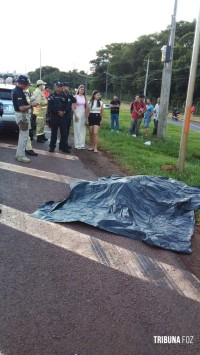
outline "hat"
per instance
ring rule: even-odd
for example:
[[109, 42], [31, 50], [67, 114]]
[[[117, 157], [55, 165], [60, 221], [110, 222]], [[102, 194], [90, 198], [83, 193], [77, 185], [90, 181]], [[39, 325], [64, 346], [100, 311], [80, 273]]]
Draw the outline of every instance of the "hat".
[[55, 84], [55, 86], [60, 87], [64, 86], [63, 85], [63, 83], [59, 81], [58, 80]]
[[37, 80], [36, 85], [38, 86], [42, 84], [45, 84], [43, 85], [47, 84], [42, 80]]
[[21, 75], [20, 75], [17, 80], [18, 83], [23, 84], [30, 84], [30, 82], [27, 76]]
[[67, 82], [63, 82], [63, 86], [69, 87], [70, 86]]

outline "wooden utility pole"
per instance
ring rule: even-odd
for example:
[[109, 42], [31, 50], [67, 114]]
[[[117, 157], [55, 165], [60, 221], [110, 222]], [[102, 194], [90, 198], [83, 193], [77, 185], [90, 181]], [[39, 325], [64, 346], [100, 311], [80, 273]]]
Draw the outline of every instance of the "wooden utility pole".
[[[174, 7], [174, 12], [172, 16], [171, 29], [170, 31], [169, 42], [167, 46], [164, 46], [163, 51], [165, 51], [164, 65], [163, 69], [162, 78], [161, 92], [160, 99], [160, 111], [158, 123], [158, 131], [157, 135], [161, 138], [165, 138], [166, 136], [166, 130], [167, 118], [169, 103], [170, 92], [171, 84], [172, 68], [173, 50], [175, 38], [176, 24], [176, 18], [177, 4], [178, 0], [175, 0]], [[166, 53], [169, 49], [170, 53]], [[166, 57], [169, 56], [169, 58]]]
[[191, 110], [193, 98], [194, 89], [196, 76], [197, 67], [198, 63], [198, 59], [200, 44], [200, 8], [199, 11], [199, 16], [196, 25], [195, 35], [194, 39], [193, 50], [190, 69], [190, 73], [188, 86], [186, 102], [185, 109], [184, 118], [184, 122], [182, 132], [180, 147], [179, 154], [178, 166], [178, 170], [179, 172], [183, 172], [186, 153], [187, 140], [189, 131], [190, 122]]

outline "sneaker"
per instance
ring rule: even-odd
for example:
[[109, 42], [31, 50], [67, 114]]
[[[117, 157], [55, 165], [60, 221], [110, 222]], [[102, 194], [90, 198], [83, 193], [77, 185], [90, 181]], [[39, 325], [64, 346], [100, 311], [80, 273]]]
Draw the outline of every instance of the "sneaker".
[[41, 137], [42, 138], [38, 137], [37, 137], [37, 142], [40, 143], [44, 143], [46, 141]]
[[16, 159], [17, 161], [26, 163], [30, 162], [30, 159], [25, 156], [23, 157], [16, 156]]
[[136, 137], [135, 133], [134, 135], [133, 133], [132, 137]]

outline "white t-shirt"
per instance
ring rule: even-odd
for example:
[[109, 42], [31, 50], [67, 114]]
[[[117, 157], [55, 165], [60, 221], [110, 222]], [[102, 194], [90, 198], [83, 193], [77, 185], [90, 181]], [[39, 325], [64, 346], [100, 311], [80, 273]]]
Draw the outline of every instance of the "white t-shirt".
[[153, 118], [154, 119], [158, 120], [159, 118], [160, 108], [160, 104], [157, 103], [155, 106], [155, 110], [154, 108], [155, 114]]
[[97, 106], [97, 100], [94, 100], [92, 108], [91, 109], [91, 105], [90, 101], [88, 102], [89, 108], [89, 112], [92, 113], [100, 113], [101, 111], [101, 107], [103, 106], [103, 102], [101, 100], [100, 103], [100, 107]]

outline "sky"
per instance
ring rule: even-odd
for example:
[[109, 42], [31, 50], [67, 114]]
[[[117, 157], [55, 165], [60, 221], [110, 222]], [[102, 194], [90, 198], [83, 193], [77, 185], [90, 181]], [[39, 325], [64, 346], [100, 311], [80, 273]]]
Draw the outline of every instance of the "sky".
[[[18, 73], [27, 73], [41, 66], [54, 66], [65, 72], [75, 69], [82, 70], [89, 74], [91, 65], [89, 63], [91, 60], [96, 59], [96, 52], [105, 47], [107, 44], [124, 42], [129, 43], [133, 42], [142, 35], [146, 35], [164, 30], [170, 25], [174, 9], [175, 0], [141, 0], [141, 3], [135, 0], [124, 0], [121, 2], [110, 0], [103, 0], [96, 2], [93, 0], [81, 0], [71, 1], [67, 0], [51, 1], [43, 0], [32, 2], [23, 0], [2, 1], [1, 8], [1, 19], [0, 23], [1, 33], [0, 72], [15, 71]], [[200, 0], [177, 0], [177, 9], [176, 18], [177, 22], [182, 20], [191, 22], [199, 17], [200, 5]]]

